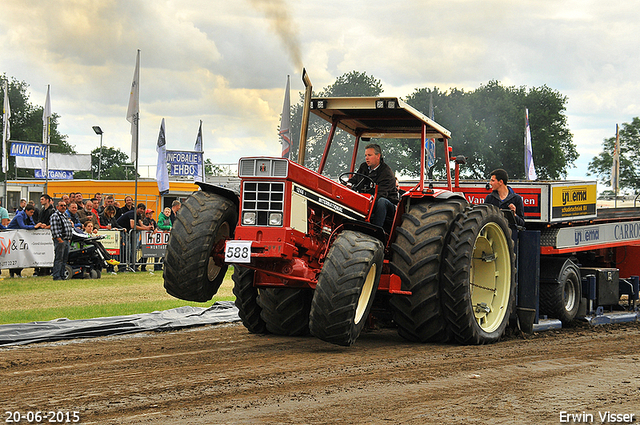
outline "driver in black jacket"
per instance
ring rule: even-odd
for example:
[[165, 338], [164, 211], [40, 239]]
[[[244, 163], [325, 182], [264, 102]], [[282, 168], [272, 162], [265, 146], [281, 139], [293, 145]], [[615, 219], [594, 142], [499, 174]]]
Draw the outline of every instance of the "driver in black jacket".
[[[368, 177], [378, 185], [378, 194], [371, 217], [371, 223], [376, 225], [382, 227], [387, 216], [395, 214], [395, 207], [399, 201], [395, 175], [391, 168], [384, 161], [382, 157], [381, 149], [378, 144], [370, 144], [365, 147], [365, 162], [361, 164], [357, 171], [357, 173]], [[368, 180], [358, 175], [354, 175], [349, 181], [353, 189], [363, 193], [367, 193], [374, 194], [376, 189], [367, 185]]]

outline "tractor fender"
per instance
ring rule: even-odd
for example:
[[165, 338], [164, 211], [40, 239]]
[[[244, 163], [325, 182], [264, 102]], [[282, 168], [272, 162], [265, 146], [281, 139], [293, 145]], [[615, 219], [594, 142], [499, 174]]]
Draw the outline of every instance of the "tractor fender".
[[444, 189], [437, 189], [427, 192], [422, 193], [418, 192], [418, 196], [413, 195], [412, 191], [412, 196], [408, 196], [404, 195], [400, 198], [400, 205], [404, 207], [402, 211], [409, 211], [413, 202], [417, 200], [424, 199], [435, 199], [439, 201], [446, 201], [450, 199], [457, 199], [466, 200], [465, 196], [460, 192], [454, 192]]
[[442, 192], [438, 193], [434, 196], [437, 199], [441, 200], [445, 200], [453, 198], [456, 198], [465, 199], [464, 195], [462, 193], [458, 192], [454, 192], [447, 190], [443, 190]]
[[375, 238], [379, 240], [385, 245], [387, 241], [387, 236], [382, 228], [380, 227], [365, 221], [354, 220], [350, 219], [346, 219], [342, 222], [344, 230], [348, 230], [360, 232]]
[[236, 209], [239, 210], [240, 200], [240, 195], [239, 193], [223, 187], [210, 184], [203, 182], [196, 182], [202, 191], [219, 195], [231, 201], [236, 205]]

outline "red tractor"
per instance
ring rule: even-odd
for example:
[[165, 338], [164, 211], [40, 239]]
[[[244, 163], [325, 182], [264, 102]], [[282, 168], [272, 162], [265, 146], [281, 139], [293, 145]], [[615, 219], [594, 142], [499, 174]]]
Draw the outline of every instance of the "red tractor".
[[[499, 340], [514, 310], [516, 288], [514, 247], [508, 220], [494, 205], [470, 205], [461, 193], [453, 192], [448, 160], [446, 189], [435, 189], [425, 179], [425, 139], [438, 139], [447, 153], [450, 132], [396, 97], [311, 98], [311, 84], [303, 72], [306, 90], [298, 163], [282, 158], [251, 157], [239, 159], [240, 194], [205, 183], [184, 202], [173, 228], [165, 260], [165, 288], [173, 297], [200, 302], [211, 299], [222, 283], [228, 265], [233, 265], [234, 293], [242, 322], [250, 332], [286, 335], [312, 335], [332, 343], [349, 346], [355, 342], [373, 310], [380, 316], [389, 311], [402, 337], [419, 342], [453, 340], [465, 344], [484, 344]], [[360, 141], [374, 138], [412, 138], [423, 147], [420, 180], [401, 197], [394, 216], [381, 228], [369, 222], [377, 194], [359, 193], [343, 183], [354, 174]], [[350, 169], [337, 182], [322, 174], [335, 132], [339, 128], [355, 137]], [[307, 120], [312, 112], [332, 125], [318, 171], [304, 168]]]

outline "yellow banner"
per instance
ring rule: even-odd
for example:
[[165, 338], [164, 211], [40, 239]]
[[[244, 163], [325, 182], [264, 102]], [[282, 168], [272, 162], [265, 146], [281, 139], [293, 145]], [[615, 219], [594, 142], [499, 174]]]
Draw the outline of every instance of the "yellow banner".
[[596, 210], [596, 200], [597, 196], [596, 183], [588, 184], [561, 186], [552, 187], [552, 218], [564, 218], [576, 216], [594, 215]]

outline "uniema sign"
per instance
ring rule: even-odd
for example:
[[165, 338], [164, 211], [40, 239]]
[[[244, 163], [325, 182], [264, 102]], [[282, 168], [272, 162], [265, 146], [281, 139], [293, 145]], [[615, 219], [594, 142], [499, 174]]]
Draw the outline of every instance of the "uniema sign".
[[45, 158], [46, 152], [46, 145], [34, 143], [18, 142], [11, 142], [10, 156], [19, 156], [41, 158]]
[[175, 176], [194, 176], [198, 174], [198, 169], [202, 164], [202, 152], [178, 151], [171, 151], [167, 150], [166, 155], [167, 162], [170, 166], [171, 174]]
[[640, 241], [640, 221], [629, 221], [631, 222], [613, 223], [605, 223], [596, 225], [568, 227], [560, 229], [557, 233], [555, 247], [559, 249], [574, 247], [584, 247], [605, 246], [611, 244], [627, 243]]
[[[73, 171], [61, 170], [53, 170], [49, 169], [49, 180], [60, 180], [73, 179]], [[35, 169], [35, 178], [40, 179], [44, 179], [45, 173], [40, 169]]]

